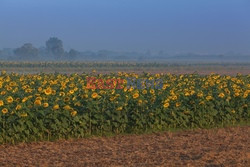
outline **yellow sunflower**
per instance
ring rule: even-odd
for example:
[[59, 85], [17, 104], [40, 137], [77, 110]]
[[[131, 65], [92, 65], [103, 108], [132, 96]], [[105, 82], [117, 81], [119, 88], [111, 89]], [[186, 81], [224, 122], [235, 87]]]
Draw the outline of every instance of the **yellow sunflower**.
[[224, 93], [220, 93], [218, 96], [218, 97], [223, 98], [225, 97], [225, 94]]
[[38, 106], [40, 106], [42, 104], [41, 101], [42, 100], [35, 100], [34, 104]]
[[52, 93], [52, 89], [50, 88], [48, 88], [44, 90], [44, 92], [46, 95], [50, 95]]
[[155, 92], [154, 88], [153, 90], [152, 88], [150, 91], [150, 94], [154, 94]]
[[8, 98], [7, 96], [7, 101], [8, 103], [12, 103], [14, 99], [10, 96]]
[[176, 103], [176, 107], [178, 107], [182, 104], [179, 102], [178, 102]]
[[21, 105], [17, 105], [16, 108], [16, 110], [19, 110], [23, 107]]
[[74, 90], [72, 88], [70, 91], [69, 89], [69, 94], [73, 94], [74, 92]]
[[0, 100], [0, 106], [3, 106], [4, 104], [3, 100]]
[[71, 114], [73, 116], [75, 116], [77, 113], [77, 111], [72, 111]]
[[7, 108], [3, 108], [2, 111], [3, 115], [4, 114], [8, 113], [8, 109]]
[[138, 94], [137, 92], [133, 94], [133, 98], [135, 99], [139, 97], [139, 92]]
[[54, 110], [58, 110], [60, 108], [58, 104], [54, 105], [53, 108]]
[[167, 102], [166, 103], [165, 102], [163, 106], [165, 107], [163, 108], [167, 108], [171, 105]]
[[63, 107], [65, 110], [70, 110], [72, 108], [68, 105], [67, 105]]
[[23, 103], [27, 101], [28, 99], [28, 97], [24, 97], [22, 100]]
[[46, 108], [50, 105], [47, 103], [43, 103], [43, 107]]
[[99, 96], [98, 95], [95, 91], [92, 95], [92, 98], [95, 99]]
[[213, 97], [209, 95], [209, 96], [206, 97], [207, 102], [208, 101], [213, 99]]

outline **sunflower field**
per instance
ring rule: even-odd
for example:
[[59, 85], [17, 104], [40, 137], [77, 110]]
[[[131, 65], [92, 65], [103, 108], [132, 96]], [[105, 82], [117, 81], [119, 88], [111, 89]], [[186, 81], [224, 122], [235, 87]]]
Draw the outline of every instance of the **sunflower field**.
[[[11, 143], [72, 138], [77, 138], [96, 135], [131, 133], [166, 130], [170, 129], [203, 128], [237, 124], [250, 121], [250, 75], [244, 75], [230, 76], [214, 74], [207, 75], [189, 74], [184, 75], [162, 74], [155, 74], [145, 73], [141, 74], [120, 72], [102, 75], [102, 74], [91, 73], [73, 74], [61, 74], [57, 73], [51, 74], [23, 74], [13, 73], [9, 74], [2, 71], [0, 77], [0, 143]], [[162, 82], [160, 88], [156, 82], [151, 82], [151, 86], [145, 86], [145, 79], [154, 81], [159, 80]], [[134, 78], [134, 86], [128, 85], [128, 78]], [[89, 83], [89, 77], [96, 78]]]

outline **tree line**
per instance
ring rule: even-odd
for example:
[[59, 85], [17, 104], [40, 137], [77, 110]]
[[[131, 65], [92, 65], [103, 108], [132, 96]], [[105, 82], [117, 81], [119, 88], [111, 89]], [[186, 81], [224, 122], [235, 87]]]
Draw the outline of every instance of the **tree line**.
[[66, 59], [74, 60], [78, 53], [79, 52], [73, 49], [70, 49], [68, 52], [64, 50], [63, 44], [62, 40], [61, 40], [56, 37], [52, 37], [48, 39], [45, 44], [45, 48], [39, 48], [39, 49], [35, 47], [30, 43], [26, 43], [24, 44], [20, 47], [13, 50], [14, 56], [13, 58], [19, 60], [35, 60], [39, 59], [39, 55], [41, 56], [45, 56], [50, 59], [53, 60], [53, 59], [58, 60], [68, 60]]

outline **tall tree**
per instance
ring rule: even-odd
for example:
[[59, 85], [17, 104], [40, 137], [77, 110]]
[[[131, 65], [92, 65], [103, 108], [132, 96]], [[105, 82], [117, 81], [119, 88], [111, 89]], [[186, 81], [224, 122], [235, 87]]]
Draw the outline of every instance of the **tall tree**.
[[51, 37], [47, 42], [46, 40], [46, 45], [47, 51], [50, 53], [48, 54], [52, 54], [56, 59], [62, 59], [64, 54], [64, 51], [63, 44], [62, 40], [59, 39], [55, 37]]
[[27, 43], [25, 44], [21, 47], [14, 50], [14, 54], [19, 57], [19, 59], [27, 60], [28, 59], [34, 59], [38, 57], [38, 53], [39, 53], [37, 48], [33, 47], [31, 43]]

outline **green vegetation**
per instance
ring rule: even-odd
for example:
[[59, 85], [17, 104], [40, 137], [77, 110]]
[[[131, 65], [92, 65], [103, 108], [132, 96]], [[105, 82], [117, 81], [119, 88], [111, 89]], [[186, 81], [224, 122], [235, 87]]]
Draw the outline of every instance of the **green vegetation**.
[[[225, 76], [221, 76], [217, 74], [205, 75], [189, 74], [183, 75], [161, 74], [150, 74], [146, 73], [140, 74], [121, 72], [114, 74], [107, 75], [95, 74], [73, 74], [69, 75], [63, 74], [19, 74], [15, 73], [9, 74], [3, 71], [0, 77], [0, 143], [11, 143], [32, 141], [61, 139], [75, 137], [77, 138], [95, 135], [120, 134], [127, 133], [140, 133], [176, 129], [204, 128], [230, 125], [235, 125], [244, 123], [249, 124], [250, 118], [250, 75]], [[149, 88], [139, 89], [127, 86], [125, 81], [122, 89], [117, 89], [117, 82], [112, 82], [114, 88], [107, 89], [99, 85], [98, 80], [91, 85], [87, 80], [94, 75], [98, 79], [110, 79], [114, 78], [126, 80], [129, 77], [152, 80], [160, 78], [163, 82], [161, 89]]]

